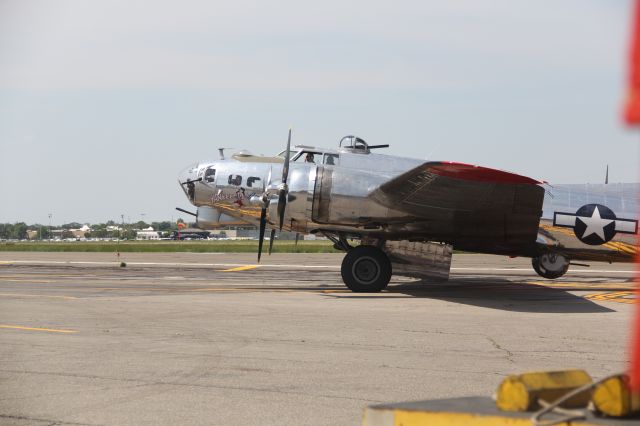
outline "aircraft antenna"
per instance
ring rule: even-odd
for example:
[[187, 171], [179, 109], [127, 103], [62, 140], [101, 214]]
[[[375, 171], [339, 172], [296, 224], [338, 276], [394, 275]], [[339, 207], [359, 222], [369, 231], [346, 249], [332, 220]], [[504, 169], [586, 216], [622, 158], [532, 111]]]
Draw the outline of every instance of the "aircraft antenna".
[[222, 147], [218, 148], [218, 149], [220, 157], [221, 160], [225, 160], [224, 151], [226, 149], [234, 149], [231, 147]]

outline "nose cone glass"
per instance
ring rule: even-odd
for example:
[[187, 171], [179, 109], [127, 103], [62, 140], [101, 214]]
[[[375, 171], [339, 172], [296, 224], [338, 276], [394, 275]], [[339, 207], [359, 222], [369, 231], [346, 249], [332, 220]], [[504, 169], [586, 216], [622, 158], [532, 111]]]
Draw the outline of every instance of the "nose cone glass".
[[180, 172], [178, 176], [178, 179], [181, 184], [186, 182], [195, 180], [197, 176], [198, 167], [197, 163], [189, 166], [181, 171]]
[[196, 163], [186, 168], [179, 173], [178, 178], [179, 183], [182, 189], [185, 193], [191, 202], [193, 203], [195, 199], [195, 184], [191, 182], [196, 179], [198, 170], [198, 164]]

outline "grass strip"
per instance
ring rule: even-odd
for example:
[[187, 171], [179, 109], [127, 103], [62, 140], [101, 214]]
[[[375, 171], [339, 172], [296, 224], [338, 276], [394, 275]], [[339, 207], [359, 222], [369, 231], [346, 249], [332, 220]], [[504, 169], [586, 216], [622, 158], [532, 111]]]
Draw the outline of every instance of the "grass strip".
[[[0, 251], [25, 252], [108, 252], [172, 252], [221, 253], [257, 253], [258, 245], [257, 240], [223, 241], [208, 241], [124, 241], [119, 243], [115, 242], [95, 241], [79, 242], [6, 242], [0, 243]], [[337, 253], [330, 241], [300, 241], [296, 246], [294, 241], [283, 240], [281, 241], [274, 241], [273, 252], [278, 253]], [[269, 242], [265, 241], [263, 250], [267, 252]]]

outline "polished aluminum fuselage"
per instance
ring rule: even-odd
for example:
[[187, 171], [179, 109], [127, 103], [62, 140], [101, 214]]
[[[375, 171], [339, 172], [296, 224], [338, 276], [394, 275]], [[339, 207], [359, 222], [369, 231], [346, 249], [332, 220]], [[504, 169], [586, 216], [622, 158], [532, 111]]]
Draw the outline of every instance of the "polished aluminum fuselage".
[[[315, 151], [317, 163], [306, 163], [302, 161], [304, 149], [294, 156], [290, 166], [289, 179], [289, 201], [286, 207], [284, 229], [301, 233], [316, 232], [340, 233], [348, 237], [369, 238], [392, 241], [440, 241], [452, 244], [457, 248], [480, 252], [528, 256], [536, 256], [550, 250], [565, 253], [575, 260], [631, 261], [636, 250], [635, 236], [620, 234], [606, 244], [595, 246], [585, 245], [565, 228], [554, 227], [551, 221], [554, 211], [576, 209], [582, 201], [608, 203], [607, 194], [616, 192], [616, 187], [599, 185], [581, 188], [576, 186], [548, 187], [541, 216], [539, 238], [528, 246], [510, 247], [489, 241], [467, 245], [463, 242], [451, 241], [447, 237], [450, 230], [439, 224], [428, 223], [406, 212], [384, 206], [369, 196], [372, 191], [391, 179], [422, 164], [423, 160], [385, 155], [351, 149], [331, 150], [306, 146], [306, 151]], [[263, 157], [235, 156], [231, 159], [200, 162], [184, 170], [179, 177], [181, 182], [196, 181], [190, 195], [183, 185], [192, 204], [202, 208], [209, 208], [258, 226], [262, 205], [260, 199], [265, 192], [270, 201], [267, 218], [270, 227], [275, 227], [277, 220], [277, 190], [282, 172], [282, 160], [275, 157], [268, 161]], [[621, 214], [638, 219], [638, 184], [627, 184], [633, 186], [608, 197], [624, 207]], [[335, 157], [335, 164], [317, 164], [323, 162], [323, 154], [326, 163], [327, 154]]]
[[[388, 208], [367, 197], [370, 192], [384, 182], [422, 163], [420, 160], [369, 153], [353, 153], [346, 150], [338, 152], [340, 165], [325, 165], [301, 162], [291, 162], [288, 182], [289, 194], [284, 229], [300, 232], [308, 232], [325, 229], [347, 231], [356, 234], [381, 231], [391, 218], [396, 223], [401, 223], [412, 216]], [[258, 224], [262, 205], [252, 202], [252, 197], [259, 197], [265, 191], [269, 192], [271, 200], [267, 219], [272, 226], [276, 221], [276, 191], [282, 171], [282, 162], [267, 163], [232, 159], [204, 161], [190, 167], [181, 173], [180, 181], [203, 179], [195, 184], [194, 198], [190, 200], [194, 205], [213, 207], [230, 216], [239, 218], [253, 224]], [[215, 169], [215, 181], [211, 182], [203, 178], [207, 169]]]

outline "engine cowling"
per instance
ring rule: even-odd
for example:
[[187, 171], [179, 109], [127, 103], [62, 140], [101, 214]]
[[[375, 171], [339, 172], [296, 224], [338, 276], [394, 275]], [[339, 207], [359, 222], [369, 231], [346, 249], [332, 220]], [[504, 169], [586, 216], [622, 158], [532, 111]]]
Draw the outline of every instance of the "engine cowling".
[[197, 208], [196, 219], [196, 226], [201, 229], [214, 229], [225, 226], [247, 224], [244, 221], [222, 214], [222, 212], [215, 208], [207, 206], [201, 206]]
[[197, 207], [196, 222], [196, 226], [201, 229], [214, 228], [219, 225], [221, 216], [221, 212], [217, 209], [205, 206]]

